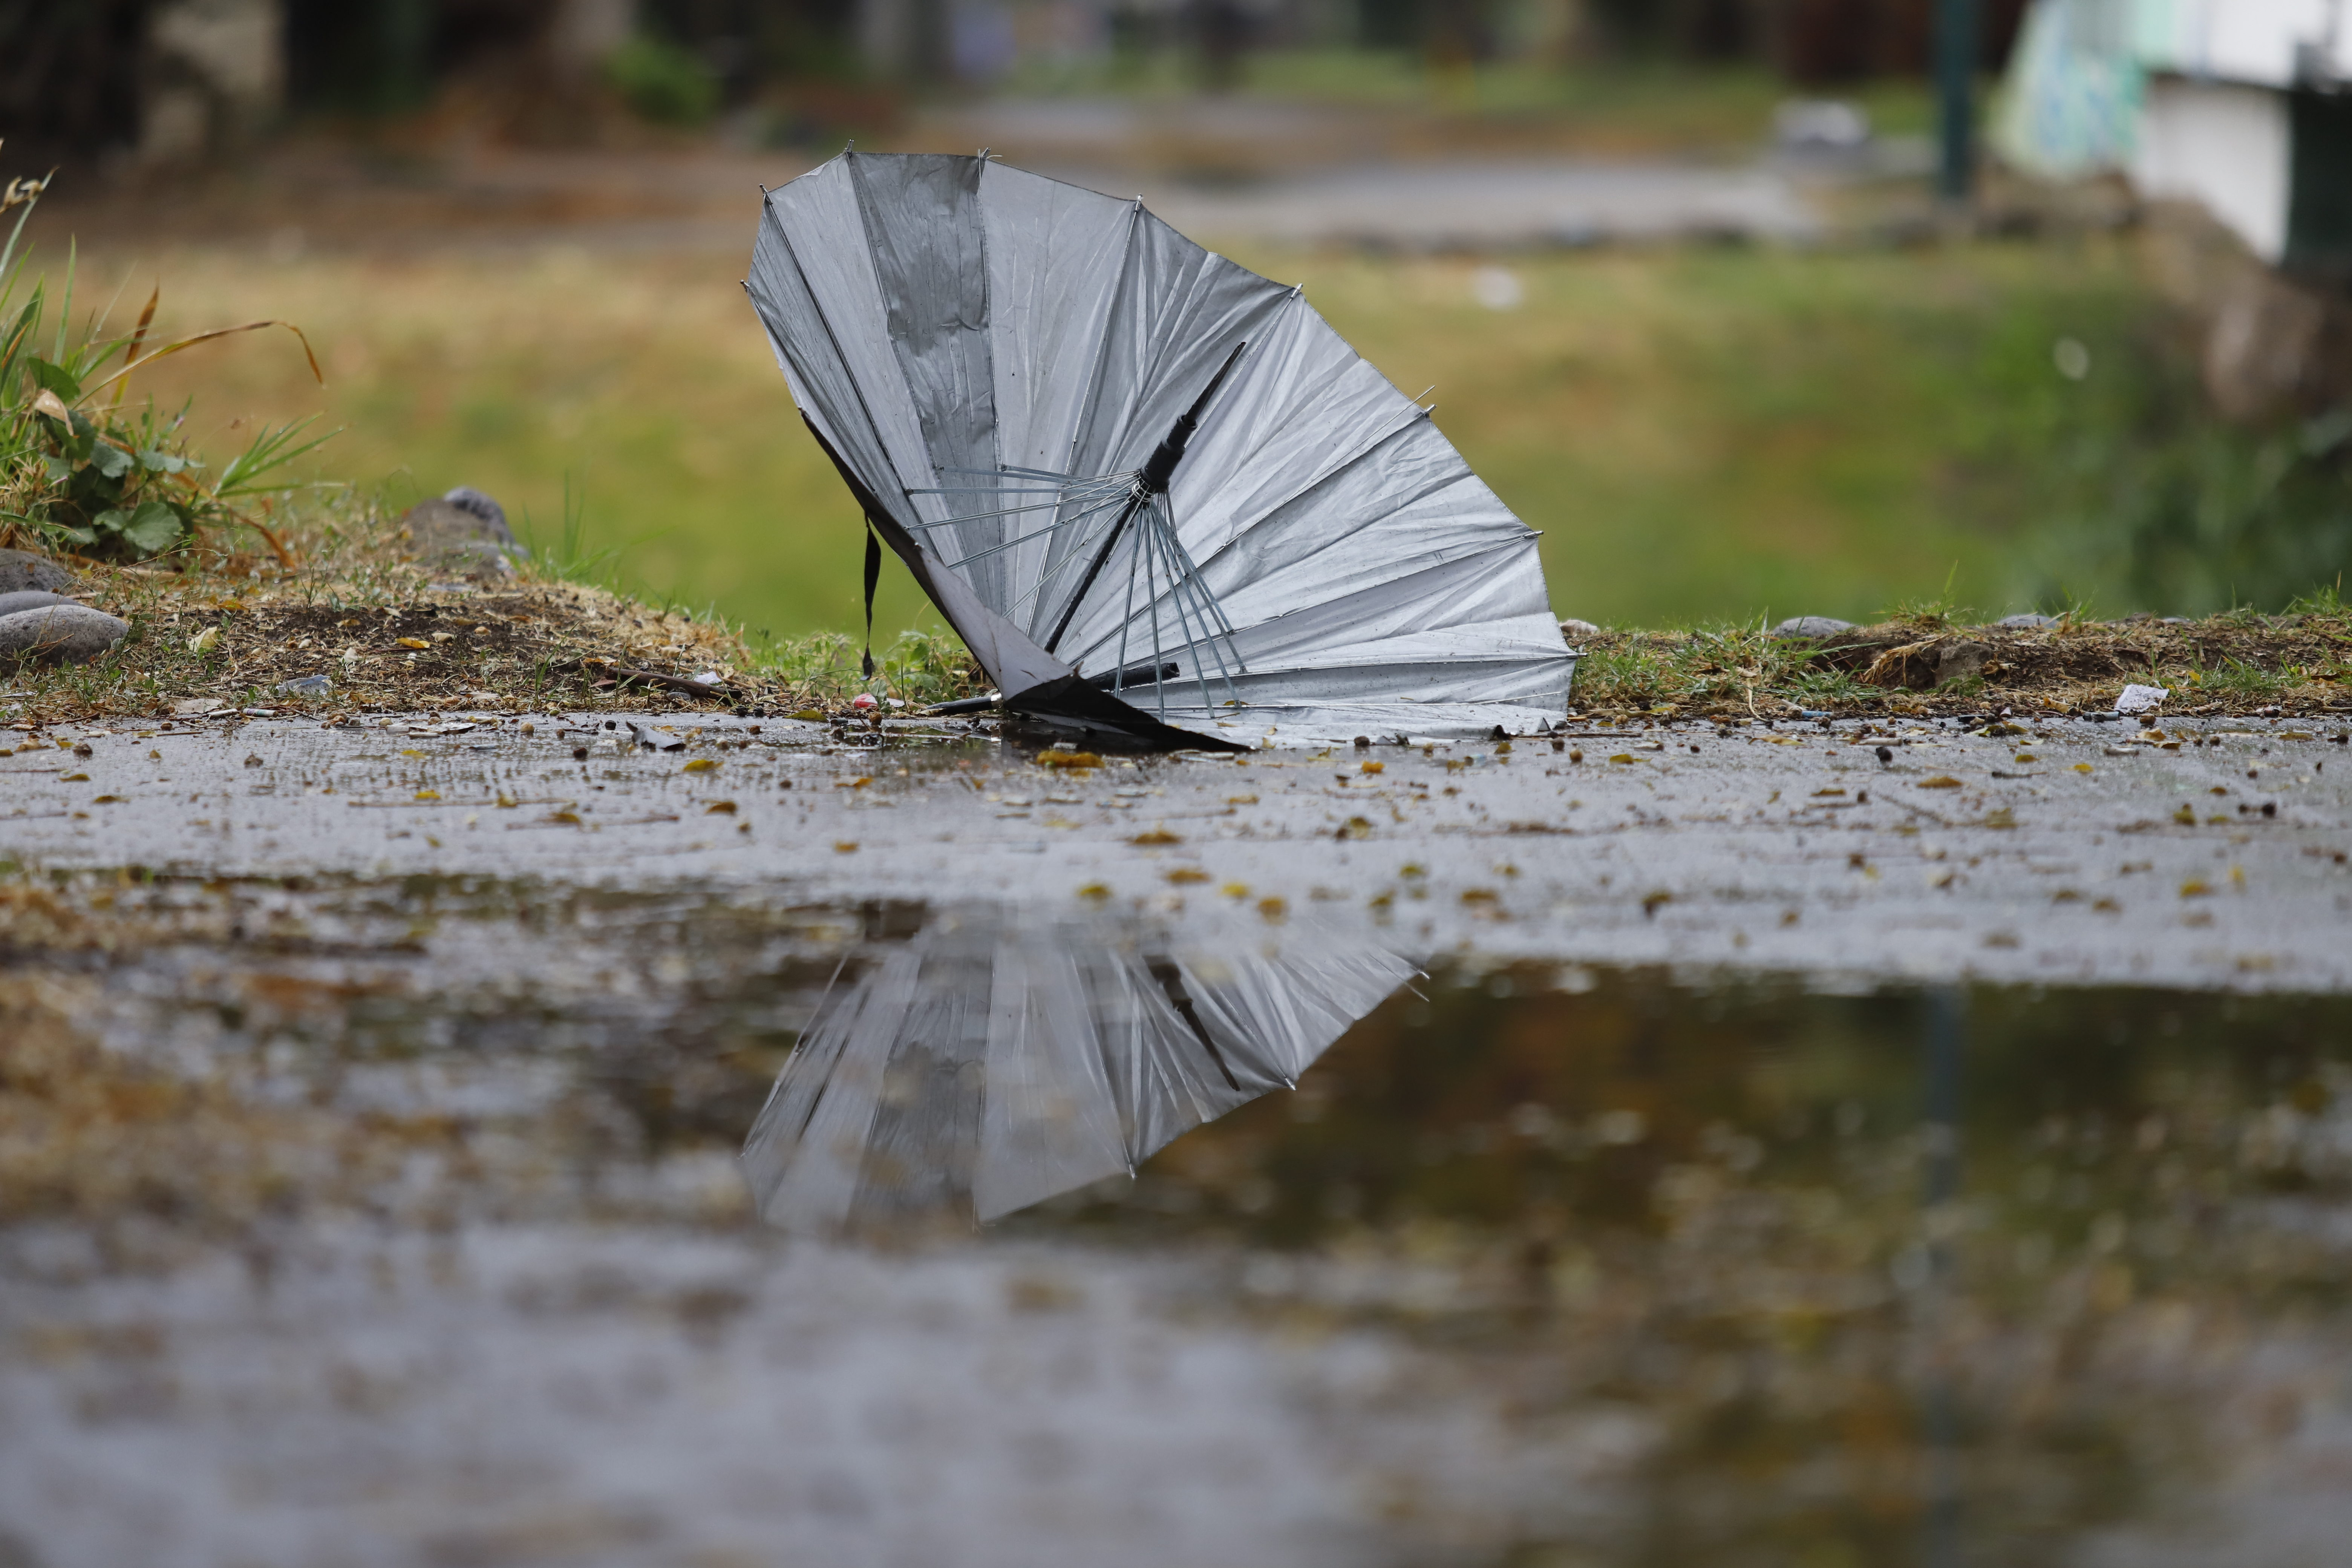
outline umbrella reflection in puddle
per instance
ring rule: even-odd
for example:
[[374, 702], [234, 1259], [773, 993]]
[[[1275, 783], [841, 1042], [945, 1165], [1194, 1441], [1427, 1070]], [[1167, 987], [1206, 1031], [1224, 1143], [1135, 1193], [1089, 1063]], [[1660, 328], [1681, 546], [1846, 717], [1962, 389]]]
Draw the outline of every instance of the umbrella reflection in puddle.
[[1298, 928], [1225, 941], [1181, 940], [1149, 925], [1041, 918], [985, 905], [937, 914], [910, 941], [880, 950], [857, 975], [839, 974], [779, 1078], [745, 1144], [741, 1163], [765, 1219], [788, 1230], [824, 1233], [989, 1221], [1134, 1166], [1180, 1135], [1270, 1090], [1288, 1087], [1337, 1038], [1416, 972], [1409, 961], [1361, 941]]

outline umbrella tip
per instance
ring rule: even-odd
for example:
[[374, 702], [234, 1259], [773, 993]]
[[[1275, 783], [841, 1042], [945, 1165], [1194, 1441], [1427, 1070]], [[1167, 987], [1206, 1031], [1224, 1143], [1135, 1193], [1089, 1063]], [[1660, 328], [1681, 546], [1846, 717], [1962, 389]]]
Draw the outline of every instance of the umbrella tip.
[[990, 158], [992, 151], [990, 147], [983, 146], [977, 153], [978, 160], [984, 163]]

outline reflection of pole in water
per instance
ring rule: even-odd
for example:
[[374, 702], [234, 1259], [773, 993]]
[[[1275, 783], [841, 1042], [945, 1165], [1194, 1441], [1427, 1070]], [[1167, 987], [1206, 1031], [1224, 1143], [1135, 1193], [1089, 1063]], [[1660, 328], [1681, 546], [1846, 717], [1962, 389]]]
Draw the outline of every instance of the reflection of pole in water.
[[1960, 1559], [1959, 1509], [1956, 1424], [1948, 1355], [1948, 1319], [1954, 1264], [1951, 1243], [1958, 1221], [1959, 1096], [1967, 1015], [1967, 995], [1956, 985], [1936, 987], [1927, 994], [1923, 1060], [1923, 1227], [1927, 1267], [1916, 1311], [1927, 1352], [1923, 1419], [1924, 1458], [1922, 1562], [1929, 1568], [1955, 1568]]

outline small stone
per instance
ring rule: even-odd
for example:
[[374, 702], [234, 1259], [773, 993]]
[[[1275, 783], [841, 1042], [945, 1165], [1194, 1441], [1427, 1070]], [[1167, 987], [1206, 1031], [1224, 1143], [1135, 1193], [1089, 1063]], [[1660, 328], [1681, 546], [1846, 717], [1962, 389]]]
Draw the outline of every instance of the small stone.
[[1955, 639], [1939, 644], [1936, 649], [1936, 683], [1940, 685], [1960, 679], [1980, 677], [1992, 651], [1990, 646], [1979, 642]]
[[1824, 616], [1806, 616], [1787, 619], [1772, 627], [1768, 635], [1776, 638], [1791, 639], [1806, 639], [1825, 638], [1855, 629], [1855, 623]]
[[10, 549], [0, 549], [0, 594], [26, 591], [62, 591], [71, 586], [73, 580], [71, 574], [50, 559], [29, 552]]
[[[512, 558], [528, 554], [510, 533], [499, 511], [496, 517], [438, 497], [418, 503], [401, 520], [419, 559], [431, 567], [458, 571], [469, 575], [502, 575], [513, 572]], [[488, 510], [498, 512], [494, 501]]]
[[0, 616], [76, 602], [58, 594], [37, 590], [22, 590], [12, 592], [0, 593]]
[[1576, 638], [1588, 638], [1601, 635], [1602, 629], [1597, 625], [1587, 620], [1572, 617], [1560, 621], [1559, 628], [1564, 637]]
[[79, 605], [68, 604], [33, 609], [0, 617], [0, 662], [20, 662], [29, 660], [64, 664], [82, 664], [106, 652], [129, 633], [129, 624], [117, 617]]
[[2004, 617], [1994, 624], [2000, 629], [2018, 631], [2038, 630], [2060, 624], [2057, 617], [2033, 613], [2022, 613]]
[[492, 498], [472, 486], [458, 486], [445, 493], [440, 500], [475, 515], [510, 542], [512, 537], [503, 508]]

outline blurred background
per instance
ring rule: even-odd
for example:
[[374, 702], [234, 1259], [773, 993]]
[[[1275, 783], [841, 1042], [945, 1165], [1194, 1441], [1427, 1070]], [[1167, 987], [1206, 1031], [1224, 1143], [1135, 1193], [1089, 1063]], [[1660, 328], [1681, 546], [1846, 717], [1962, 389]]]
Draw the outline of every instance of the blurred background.
[[[466, 482], [497, 494], [541, 547], [632, 586], [782, 636], [855, 623], [859, 531], [849, 499], [803, 433], [740, 289], [760, 195], [841, 149], [976, 151], [1147, 202], [1181, 229], [1307, 295], [1407, 393], [1434, 383], [1438, 423], [1544, 542], [1559, 613], [1614, 624], [1822, 613], [1863, 620], [1899, 603], [2169, 614], [2280, 605], [2336, 581], [2352, 542], [2343, 465], [2352, 425], [2352, 101], [2339, 93], [2352, 54], [2338, 0], [0, 0], [0, 123], [9, 173], [58, 172], [30, 226], [37, 268], [60, 276], [72, 248], [79, 310], [110, 309], [126, 329], [158, 285], [162, 331], [283, 316], [318, 345], [323, 389], [291, 348], [251, 338], [181, 355], [143, 374], [138, 390], [187, 413], [197, 447], [225, 453], [257, 422], [314, 414], [343, 432], [317, 455], [319, 475], [396, 505]], [[891, 584], [884, 625], [926, 618], [910, 588]]]

